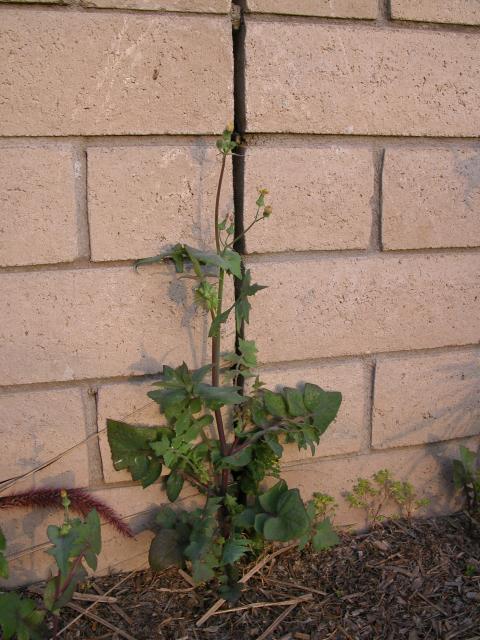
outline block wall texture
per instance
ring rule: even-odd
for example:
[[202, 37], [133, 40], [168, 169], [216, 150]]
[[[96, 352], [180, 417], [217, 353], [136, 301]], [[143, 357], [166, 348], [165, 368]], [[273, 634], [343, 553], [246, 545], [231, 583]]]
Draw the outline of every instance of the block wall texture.
[[[261, 376], [269, 386], [315, 383], [344, 393], [341, 410], [314, 457], [287, 447], [282, 474], [307, 497], [316, 489], [332, 493], [340, 504], [338, 523], [363, 525], [362, 514], [348, 510], [341, 495], [356, 479], [386, 467], [433, 499], [431, 510], [444, 513], [457, 507], [449, 472], [460, 443], [478, 447], [480, 431], [480, 14], [477, 0], [434, 1], [430, 0], [250, 0], [246, 3], [244, 40], [233, 39], [229, 0], [0, 0], [0, 418], [6, 451], [0, 464], [0, 481], [23, 476], [12, 487], [86, 487], [117, 509], [139, 535], [127, 544], [105, 526], [100, 573], [144, 566], [152, 511], [166, 499], [158, 484], [144, 490], [112, 467], [104, 430], [107, 416], [152, 425], [162, 418], [145, 394], [165, 363], [199, 366], [208, 360], [207, 318], [194, 310], [190, 281], [175, 281], [169, 266], [145, 267], [135, 274], [132, 260], [159, 252], [179, 240], [205, 248], [212, 247], [212, 212], [219, 166], [213, 141], [234, 116], [246, 140], [243, 164], [228, 165], [221, 214], [232, 212], [235, 186], [238, 215], [246, 226], [253, 220], [257, 188], [268, 187], [274, 214], [246, 238], [245, 259], [256, 280], [269, 286], [255, 298], [246, 337], [258, 341]], [[59, 514], [11, 511], [1, 516], [11, 556], [12, 584], [26, 583], [48, 574], [45, 526]], [[224, 345], [233, 346], [233, 326], [225, 330]], [[196, 493], [186, 488], [181, 499], [194, 504]]]

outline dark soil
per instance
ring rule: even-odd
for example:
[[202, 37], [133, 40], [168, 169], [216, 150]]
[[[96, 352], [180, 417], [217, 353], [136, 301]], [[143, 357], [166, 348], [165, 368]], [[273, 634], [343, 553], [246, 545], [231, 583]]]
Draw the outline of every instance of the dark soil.
[[[214, 590], [208, 587], [194, 588], [174, 569], [155, 575], [148, 571], [132, 574], [108, 594], [117, 598], [115, 603], [97, 603], [88, 613], [103, 619], [95, 621], [85, 615], [60, 636], [65, 639], [112, 638], [183, 640], [251, 639], [314, 640], [420, 639], [467, 640], [480, 639], [480, 528], [465, 515], [460, 515], [424, 520], [387, 522], [368, 533], [358, 535], [342, 534], [342, 545], [317, 555], [310, 550], [289, 550], [270, 561], [248, 582], [240, 600], [232, 605], [225, 604], [199, 628], [196, 623], [218, 598]], [[84, 593], [104, 594], [121, 580], [122, 576], [117, 575], [92, 581]], [[61, 627], [78, 615], [78, 608], [87, 609], [89, 602], [75, 601], [76, 611], [66, 609], [61, 621]], [[282, 613], [286, 617], [267, 635], [263, 634]], [[299, 603], [275, 605], [301, 596], [308, 598]], [[267, 606], [245, 608], [255, 603], [272, 603]], [[120, 630], [115, 631], [104, 626], [105, 621]], [[229, 608], [242, 608], [237, 611], [225, 612]]]

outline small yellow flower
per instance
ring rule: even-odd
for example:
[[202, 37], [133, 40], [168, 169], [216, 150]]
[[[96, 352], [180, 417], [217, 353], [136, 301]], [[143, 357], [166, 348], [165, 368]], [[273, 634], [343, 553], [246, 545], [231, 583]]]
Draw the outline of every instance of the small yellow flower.
[[225, 130], [230, 133], [232, 133], [234, 130], [234, 123], [231, 121], [227, 123], [226, 128]]
[[260, 195], [267, 195], [269, 194], [269, 190], [265, 188], [261, 188], [257, 190]]

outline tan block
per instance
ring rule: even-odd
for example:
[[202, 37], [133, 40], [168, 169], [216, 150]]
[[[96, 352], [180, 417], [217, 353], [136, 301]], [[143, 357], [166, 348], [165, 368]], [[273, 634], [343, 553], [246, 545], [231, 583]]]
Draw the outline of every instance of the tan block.
[[383, 175], [383, 204], [382, 237], [384, 249], [480, 246], [480, 226], [479, 222], [480, 200], [480, 151], [470, 149], [434, 149], [390, 149], [386, 151]]
[[[209, 141], [200, 144], [190, 143], [180, 146], [164, 145], [160, 146], [112, 148], [91, 148], [88, 152], [88, 173], [89, 209], [92, 255], [93, 260], [108, 260], [137, 258], [158, 254], [179, 241], [203, 248], [214, 247], [214, 228], [213, 219], [216, 191], [220, 168], [219, 158], [213, 142]], [[233, 211], [231, 165], [229, 161], [224, 184], [221, 211], [222, 218]]]
[[[29, 472], [75, 445], [86, 437], [86, 404], [89, 400], [84, 396], [85, 392], [78, 389], [55, 390], [7, 393], [0, 394], [0, 418], [4, 442], [0, 476], [3, 481]], [[80, 487], [88, 486], [89, 481], [87, 449], [85, 445], [75, 449], [47, 468], [15, 484], [11, 491], [23, 491], [33, 486]]]
[[[285, 386], [301, 388], [304, 383], [309, 382], [316, 384], [327, 390], [338, 391], [342, 393], [342, 403], [338, 416], [321, 438], [315, 457], [320, 457], [357, 452], [362, 446], [366, 445], [368, 440], [367, 411], [369, 388], [369, 379], [368, 372], [362, 362], [352, 362], [345, 363], [290, 366], [286, 369], [272, 368], [260, 369], [259, 374], [261, 379], [268, 388], [275, 390]], [[285, 451], [281, 462], [288, 462], [313, 458], [309, 450], [298, 450], [297, 445], [285, 445]]]
[[[397, 480], [408, 481], [413, 485], [419, 497], [425, 497], [431, 500], [427, 510], [423, 509], [418, 513], [431, 515], [450, 513], [459, 509], [463, 499], [454, 491], [452, 477], [452, 460], [458, 457], [458, 443], [442, 443], [435, 445], [384, 452], [380, 452], [333, 459], [319, 459], [309, 463], [302, 461], [283, 470], [282, 476], [291, 488], [298, 487], [304, 499], [309, 499], [314, 492], [324, 492], [333, 496], [339, 505], [335, 521], [336, 525], [351, 525], [355, 528], [365, 527], [366, 522], [363, 510], [350, 508], [344, 497], [345, 493], [351, 490], [359, 477], [368, 478], [381, 469], [388, 468]], [[386, 515], [396, 514], [397, 510], [394, 504], [390, 504], [382, 511]], [[479, 444], [479, 437], [463, 443], [475, 450]]]
[[81, 0], [81, 4], [85, 6], [92, 7], [150, 10], [174, 11], [216, 13], [228, 13], [230, 9], [230, 0], [224, 0], [189, 0]]
[[472, 351], [398, 357], [380, 357], [377, 362], [374, 399], [372, 443], [375, 448], [385, 448], [426, 443], [473, 435], [480, 433], [480, 351]]
[[477, 0], [391, 0], [391, 15], [393, 19], [446, 23], [469, 24], [476, 25], [480, 24], [480, 6]]
[[78, 255], [77, 220], [75, 196], [74, 171], [74, 162], [71, 151], [66, 148], [8, 147], [0, 149], [0, 266], [55, 263], [73, 261]]
[[270, 287], [255, 296], [247, 336], [256, 340], [262, 363], [385, 351], [415, 349], [478, 343], [479, 332], [480, 253], [445, 254], [396, 256], [392, 255], [367, 256], [356, 258], [305, 257], [301, 259], [266, 260], [250, 263], [254, 281]]
[[[0, 361], [4, 362], [0, 384], [12, 384], [149, 373], [157, 373], [166, 364], [176, 366], [184, 360], [191, 366], [201, 366], [208, 357], [207, 335], [210, 322], [205, 312], [195, 311], [192, 303], [194, 283], [190, 280], [178, 280], [172, 267], [143, 267], [138, 275], [131, 267], [122, 267], [2, 274], [0, 288], [3, 298], [3, 310], [0, 333]], [[231, 322], [225, 332], [224, 348], [231, 349], [234, 330]], [[226, 289], [226, 301], [232, 297], [231, 287]]]
[[480, 114], [478, 107], [480, 96], [480, 50], [476, 34], [415, 30], [388, 30], [367, 26], [358, 27], [304, 22], [300, 23], [256, 21], [249, 20], [246, 38], [247, 129], [252, 132], [292, 132], [333, 134], [477, 136], [480, 129]]
[[250, 12], [318, 16], [348, 18], [358, 18], [373, 19], [377, 18], [378, 2], [374, 0], [263, 0], [249, 0], [248, 5]]
[[200, 16], [121, 14], [110, 12], [27, 12], [7, 9], [2, 12], [0, 58], [0, 84], [4, 87], [0, 107], [0, 135], [69, 135], [203, 133], [219, 132], [232, 116], [232, 54], [230, 21], [228, 17]]
[[374, 173], [372, 151], [360, 148], [284, 146], [248, 148], [246, 164], [246, 227], [254, 218], [259, 187], [269, 188], [268, 202], [273, 206], [272, 218], [256, 225], [246, 237], [247, 252], [265, 252], [318, 249], [323, 250], [365, 248], [369, 245], [372, 219], [371, 199], [374, 187]]

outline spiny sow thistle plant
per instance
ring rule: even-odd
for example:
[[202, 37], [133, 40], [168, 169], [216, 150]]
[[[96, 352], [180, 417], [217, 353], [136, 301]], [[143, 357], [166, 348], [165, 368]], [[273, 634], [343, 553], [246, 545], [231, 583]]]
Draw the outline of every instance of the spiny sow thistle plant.
[[[211, 364], [191, 371], [184, 362], [175, 369], [164, 365], [162, 378], [147, 395], [158, 403], [167, 424], [156, 427], [138, 427], [114, 420], [107, 420], [108, 437], [115, 469], [128, 469], [134, 479], [146, 487], [158, 480], [164, 465], [169, 471], [164, 484], [171, 503], [177, 501], [185, 481], [194, 486], [205, 498], [204, 506], [189, 512], [162, 507], [156, 515], [157, 532], [150, 549], [149, 559], [152, 569], [159, 570], [174, 565], [181, 567], [188, 563], [197, 584], [218, 577], [222, 595], [233, 600], [239, 593], [237, 562], [247, 554], [260, 551], [266, 542], [298, 540], [302, 547], [310, 541], [318, 551], [339, 542], [328, 517], [323, 517], [314, 499], [305, 506], [297, 489], [291, 489], [280, 479], [268, 491], [262, 491], [261, 484], [267, 476], [278, 478], [284, 443], [295, 443], [300, 449], [309, 447], [313, 454], [321, 436], [337, 415], [341, 402], [341, 393], [324, 390], [315, 384], [306, 384], [302, 390], [285, 387], [279, 392], [269, 391], [254, 373], [257, 362], [257, 350], [254, 341], [243, 339], [243, 325], [249, 322], [250, 298], [265, 287], [253, 282], [251, 272], [244, 269], [241, 256], [235, 249], [237, 243], [252, 227], [271, 215], [273, 209], [266, 203], [267, 189], [259, 190], [253, 222], [238, 236], [231, 216], [220, 221], [219, 205], [227, 158], [239, 145], [232, 135], [233, 127], [228, 125], [216, 146], [222, 155], [214, 215], [215, 251], [204, 251], [179, 243], [166, 253], [136, 261], [136, 266], [172, 260], [177, 273], [183, 274], [188, 269], [195, 281], [195, 303], [210, 315]], [[235, 352], [221, 353], [221, 329], [232, 313], [235, 318], [237, 347]], [[237, 295], [234, 303], [224, 309], [224, 286], [226, 277], [234, 278]], [[222, 410], [226, 407], [233, 408], [233, 433], [228, 437]], [[244, 394], [242, 384], [250, 378], [251, 395]]]

